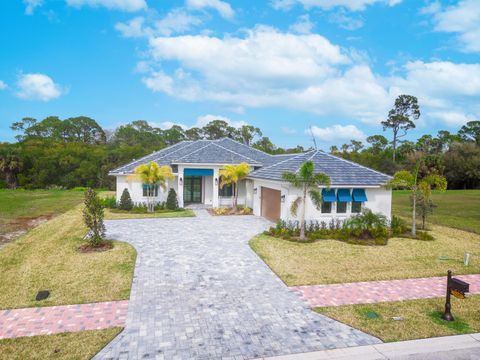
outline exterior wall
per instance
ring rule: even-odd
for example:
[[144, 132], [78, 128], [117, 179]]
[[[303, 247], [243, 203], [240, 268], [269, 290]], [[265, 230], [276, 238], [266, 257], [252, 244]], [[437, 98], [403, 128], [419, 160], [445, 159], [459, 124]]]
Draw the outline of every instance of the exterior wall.
[[[281, 195], [285, 196], [285, 200], [281, 203], [281, 219], [286, 220], [299, 220], [301, 208], [298, 209], [297, 217], [293, 217], [290, 212], [291, 205], [296, 198], [302, 195], [301, 189], [292, 188], [287, 184], [279, 182], [254, 179], [253, 182], [253, 213], [258, 216], [261, 216], [261, 186], [267, 187], [281, 191]], [[367, 208], [376, 213], [380, 213], [391, 219], [392, 190], [381, 187], [371, 188], [364, 187], [368, 201], [363, 204], [363, 208]], [[332, 203], [332, 212], [328, 214], [321, 213], [321, 211], [316, 209], [309, 197], [307, 197], [307, 201], [305, 217], [306, 221], [315, 220], [328, 222], [332, 219], [339, 219], [343, 220], [352, 216], [351, 209], [351, 203], [347, 203], [347, 212], [342, 214], [336, 213], [336, 203]], [[361, 188], [352, 186], [347, 188]]]
[[214, 177], [212, 176], [207, 176], [202, 178], [202, 184], [203, 190], [202, 188], [203, 194], [203, 202], [205, 205], [212, 206], [213, 202], [213, 181]]
[[[146, 203], [148, 198], [143, 196], [143, 185], [141, 181], [135, 180], [127, 180], [127, 175], [120, 175], [116, 177], [116, 195], [117, 203], [120, 199], [124, 189], [127, 188], [130, 194], [131, 198], [134, 203]], [[171, 186], [175, 188], [176, 183], [176, 179], [167, 182], [167, 191], [164, 191], [160, 188], [159, 188], [157, 197], [155, 197], [155, 202], [162, 202], [167, 200], [168, 190]]]

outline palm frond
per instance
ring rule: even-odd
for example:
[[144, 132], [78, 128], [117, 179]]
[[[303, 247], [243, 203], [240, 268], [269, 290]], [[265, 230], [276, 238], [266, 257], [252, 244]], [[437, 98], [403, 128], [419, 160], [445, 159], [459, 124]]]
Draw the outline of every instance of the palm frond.
[[318, 173], [314, 175], [314, 181], [317, 186], [324, 185], [328, 187], [330, 186], [331, 182], [331, 180], [329, 176], [323, 173]]
[[296, 187], [299, 187], [301, 184], [301, 179], [295, 173], [289, 172], [284, 172], [282, 175], [282, 179], [287, 182]]
[[291, 215], [295, 217], [296, 217], [298, 209], [299, 206], [302, 201], [302, 199], [301, 197], [297, 197], [292, 203], [290, 209]]
[[312, 189], [309, 191], [309, 195], [313, 203], [317, 210], [319, 210], [321, 209], [322, 201], [322, 196], [320, 191], [316, 189]]

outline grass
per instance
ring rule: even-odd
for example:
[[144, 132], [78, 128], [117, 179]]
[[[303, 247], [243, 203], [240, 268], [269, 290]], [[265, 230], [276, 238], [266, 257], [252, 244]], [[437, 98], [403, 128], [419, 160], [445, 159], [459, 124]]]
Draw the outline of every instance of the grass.
[[[335, 307], [316, 308], [315, 311], [337, 320], [375, 336], [386, 342], [407, 340], [437, 336], [444, 336], [480, 332], [480, 295], [475, 295], [462, 300], [452, 298], [452, 311], [455, 321], [451, 322], [444, 321], [439, 317], [443, 314], [445, 298], [440, 298], [404, 301], [364, 305], [351, 305]], [[378, 313], [378, 318], [369, 318], [365, 315], [370, 312]], [[396, 316], [401, 316], [402, 320], [398, 321], [392, 320]]]
[[21, 230], [25, 230], [32, 226], [28, 225], [30, 220], [40, 217], [44, 217], [49, 218], [62, 213], [74, 207], [83, 201], [83, 192], [77, 191], [55, 190], [12, 190], [0, 189], [0, 241], [2, 236], [10, 232]]
[[[437, 191], [433, 191], [432, 200], [438, 206], [429, 217], [428, 221], [432, 223], [460, 229], [473, 232], [480, 234], [480, 190], [449, 190], [443, 193]], [[393, 191], [393, 213], [400, 216], [410, 219], [411, 217], [410, 192], [406, 191]], [[421, 224], [421, 220], [419, 217], [418, 224]]]
[[138, 213], [113, 209], [105, 209], [105, 219], [108, 220], [133, 219], [150, 218], [165, 218], [188, 217], [195, 217], [193, 210], [189, 209], [175, 210], [177, 211], [167, 210], [158, 210], [153, 213]]
[[[432, 233], [435, 237], [435, 241], [424, 241], [405, 238], [391, 238], [386, 246], [374, 246], [354, 245], [334, 240], [321, 240], [310, 243], [299, 243], [276, 238], [262, 234], [249, 241], [252, 248], [288, 286], [382, 280], [437, 276], [445, 275], [447, 270], [451, 269], [455, 274], [480, 273], [480, 235], [446, 227], [432, 226]], [[472, 254], [469, 268], [463, 265], [463, 258], [466, 251]]]
[[[86, 229], [83, 225], [81, 212], [82, 204], [31, 230], [25, 235], [13, 242], [7, 244], [0, 250], [0, 309], [84, 303], [115, 300], [128, 299], [133, 275], [136, 253], [133, 247], [126, 243], [114, 241], [114, 249], [105, 252], [89, 253], [81, 253], [77, 251], [78, 247], [86, 242], [82, 238], [86, 233]], [[49, 298], [40, 302], [35, 301], [35, 295], [40, 290], [50, 290], [51, 294]]]
[[77, 360], [86, 359], [90, 359], [115, 337], [123, 328], [111, 328], [109, 329], [88, 331], [41, 336], [25, 337], [14, 339], [6, 339], [0, 340], [0, 360], [6, 359], [13, 360], [21, 360], [25, 359], [36, 360], [50, 359], [55, 360], [69, 360], [73, 359]]

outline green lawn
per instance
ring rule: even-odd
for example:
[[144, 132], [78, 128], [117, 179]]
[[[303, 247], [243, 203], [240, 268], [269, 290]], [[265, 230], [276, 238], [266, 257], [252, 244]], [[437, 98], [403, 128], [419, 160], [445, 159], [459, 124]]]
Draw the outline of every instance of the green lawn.
[[47, 219], [71, 209], [83, 201], [83, 192], [77, 191], [55, 190], [10, 190], [0, 189], [0, 244], [7, 233], [22, 230], [27, 230], [35, 225], [35, 219], [42, 217]]
[[174, 211], [170, 210], [158, 210], [153, 213], [137, 213], [128, 211], [124, 211], [115, 209], [105, 209], [105, 219], [108, 220], [133, 219], [150, 218], [165, 218], [188, 217], [195, 217], [193, 210], [189, 209], [183, 209]]
[[[310, 243], [302, 243], [280, 239], [265, 235], [260, 235], [249, 241], [252, 248], [288, 286], [302, 285], [397, 279], [446, 275], [446, 270], [451, 269], [455, 274], [480, 273], [480, 235], [455, 229], [433, 225], [431, 234], [435, 237], [435, 241], [425, 241], [406, 238], [391, 238], [386, 246], [377, 246], [355, 245], [335, 240], [320, 240]], [[463, 265], [463, 258], [466, 251], [472, 254], [469, 268]]]
[[[78, 247], [86, 242], [82, 239], [86, 232], [82, 219], [82, 204], [76, 207], [31, 230], [25, 235], [14, 241], [5, 245], [0, 251], [0, 309], [84, 303], [114, 300], [128, 299], [133, 275], [136, 253], [133, 247], [126, 243], [114, 241], [114, 248], [108, 251], [92, 253], [81, 253], [77, 251]], [[49, 298], [40, 302], [35, 301], [35, 295], [40, 290], [50, 290], [51, 294]]]
[[[480, 234], [480, 190], [449, 190], [443, 193], [437, 191], [433, 191], [432, 200], [438, 207], [434, 209], [433, 213], [428, 219], [432, 223], [460, 229], [475, 232]], [[397, 191], [393, 191], [393, 213], [402, 217], [411, 218], [410, 193], [407, 191]]]
[[90, 359], [114, 338], [123, 329], [119, 328], [110, 328], [110, 329], [87, 331], [71, 333], [65, 333], [50, 335], [18, 338], [14, 339], [6, 339], [0, 340], [0, 360], [22, 360], [26, 359], [33, 360], [42, 360], [46, 359], [59, 360], [86, 360]]
[[[386, 342], [408, 340], [422, 338], [480, 332], [480, 295], [474, 295], [463, 300], [452, 298], [452, 313], [456, 321], [449, 322], [439, 319], [444, 309], [445, 298], [414, 300], [362, 305], [351, 305], [334, 307], [316, 308], [316, 311], [346, 324], [375, 336]], [[401, 321], [391, 319], [398, 316], [402, 317]], [[378, 314], [375, 318], [372, 313]]]

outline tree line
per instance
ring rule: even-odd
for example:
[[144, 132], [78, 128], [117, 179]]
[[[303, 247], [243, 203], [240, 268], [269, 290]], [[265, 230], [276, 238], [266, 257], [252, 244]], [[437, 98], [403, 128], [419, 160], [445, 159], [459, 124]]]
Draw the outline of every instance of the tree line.
[[[147, 121], [139, 120], [118, 127], [113, 131], [104, 129], [93, 119], [84, 116], [62, 119], [52, 115], [40, 121], [33, 118], [25, 118], [10, 125], [17, 134], [15, 143], [0, 143], [0, 187], [45, 188], [55, 186], [70, 188], [81, 186], [104, 188], [114, 188], [114, 179], [107, 174], [112, 169], [157, 150], [185, 140], [214, 139], [228, 137], [271, 154], [297, 153], [307, 150], [300, 146], [289, 148], [278, 147], [257, 127], [246, 125], [236, 128], [221, 120], [213, 120], [204, 126], [185, 129], [177, 125], [164, 129], [152, 126]], [[422, 168], [418, 171], [421, 177], [433, 174], [443, 175], [448, 179], [449, 188], [480, 188], [480, 121], [470, 121], [453, 134], [443, 129], [435, 135], [426, 134], [414, 141], [403, 139], [421, 115], [417, 99], [409, 95], [400, 95], [386, 118], [382, 123], [384, 133], [369, 136], [364, 143], [355, 139], [340, 146], [331, 146], [330, 153], [388, 174], [401, 170], [411, 170], [422, 157]]]

